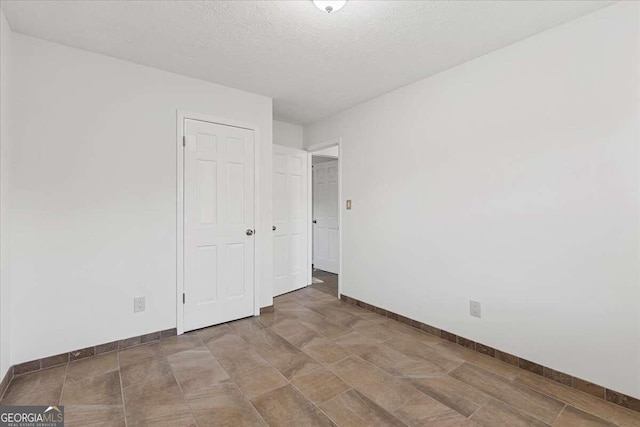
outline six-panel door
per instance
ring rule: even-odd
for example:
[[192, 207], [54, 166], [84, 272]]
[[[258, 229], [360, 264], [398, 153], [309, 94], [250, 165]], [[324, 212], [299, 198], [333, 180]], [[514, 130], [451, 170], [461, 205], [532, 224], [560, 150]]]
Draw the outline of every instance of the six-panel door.
[[245, 129], [195, 120], [186, 119], [184, 123], [185, 134], [184, 165], [184, 329], [188, 331], [253, 315], [254, 311], [254, 241], [253, 232], [255, 228], [254, 197], [254, 131]]
[[314, 220], [313, 229], [313, 258], [314, 268], [338, 274], [339, 270], [339, 227], [338, 160], [315, 164], [313, 168], [313, 216]]
[[295, 290], [308, 285], [308, 261], [307, 257], [308, 249], [307, 237], [308, 231], [308, 197], [307, 174], [308, 152], [278, 145], [273, 145], [273, 216], [274, 270], [273, 294], [275, 296]]

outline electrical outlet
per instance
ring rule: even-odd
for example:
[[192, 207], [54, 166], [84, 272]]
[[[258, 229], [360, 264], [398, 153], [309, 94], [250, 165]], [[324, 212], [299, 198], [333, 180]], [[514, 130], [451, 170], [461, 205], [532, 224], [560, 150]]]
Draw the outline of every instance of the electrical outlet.
[[473, 301], [470, 301], [470, 315], [476, 317], [480, 318], [481, 316], [481, 303], [476, 301], [471, 300]]
[[145, 297], [137, 297], [135, 298], [134, 299], [134, 313], [145, 311]]

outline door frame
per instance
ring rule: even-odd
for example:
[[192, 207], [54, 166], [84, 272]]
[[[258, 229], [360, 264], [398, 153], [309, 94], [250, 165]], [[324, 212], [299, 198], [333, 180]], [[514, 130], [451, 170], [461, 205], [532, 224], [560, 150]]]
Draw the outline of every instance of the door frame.
[[[177, 110], [176, 119], [176, 220], [176, 239], [177, 243], [176, 258], [176, 321], [177, 335], [184, 334], [184, 305], [182, 301], [182, 295], [184, 291], [184, 149], [183, 145], [184, 129], [184, 121], [188, 119], [250, 130], [254, 132], [254, 229], [258, 229], [260, 207], [258, 194], [259, 160], [259, 129], [256, 125], [231, 119], [186, 111]], [[260, 315], [259, 298], [259, 289], [257, 282], [259, 276], [258, 249], [258, 240], [254, 237], [254, 290], [253, 311], [255, 316]]]
[[313, 266], [313, 226], [312, 222], [313, 202], [313, 171], [312, 162], [314, 153], [334, 146], [338, 146], [338, 205], [339, 209], [338, 216], [338, 234], [339, 256], [338, 283], [338, 299], [340, 299], [342, 294], [343, 249], [342, 246], [342, 225], [343, 221], [342, 194], [343, 181], [342, 176], [342, 138], [335, 138], [310, 145], [305, 149], [308, 153], [308, 202], [307, 207], [309, 220], [308, 223], [308, 239], [307, 262], [309, 271], [308, 280], [310, 286], [312, 284]]

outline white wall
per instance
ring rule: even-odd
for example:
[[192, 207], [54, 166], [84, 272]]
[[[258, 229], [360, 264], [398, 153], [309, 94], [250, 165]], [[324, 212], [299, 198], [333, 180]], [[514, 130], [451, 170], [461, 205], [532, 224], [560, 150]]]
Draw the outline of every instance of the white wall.
[[315, 156], [316, 155], [312, 156], [312, 164], [314, 165], [322, 163], [334, 161], [338, 160], [339, 159], [335, 157], [331, 157]]
[[339, 148], [336, 144], [336, 146], [326, 148], [322, 150], [316, 151], [313, 152], [314, 156], [316, 155], [323, 156], [331, 156], [336, 158], [339, 157]]
[[[353, 210], [344, 212], [342, 286], [347, 295], [628, 394], [640, 398], [639, 140], [638, 71], [639, 50], [638, 3], [625, 1], [395, 91], [304, 128], [305, 145], [342, 137], [343, 198], [353, 200]], [[482, 302], [483, 319], [469, 317], [470, 299]]]
[[290, 147], [300, 149], [303, 147], [303, 126], [279, 121], [273, 120], [273, 143], [276, 144]]
[[10, 89], [11, 49], [12, 32], [2, 10], [0, 10], [0, 380], [2, 379], [10, 366], [10, 290], [8, 276], [8, 265], [6, 261], [8, 257], [8, 229], [7, 214], [7, 174], [9, 133], [8, 129], [9, 95]]
[[[272, 134], [272, 99], [16, 34], [12, 34], [13, 87], [20, 96], [12, 100], [10, 194], [13, 364], [20, 362], [176, 326], [176, 110], [191, 111], [255, 124], [259, 127], [257, 152], [259, 213], [256, 237], [259, 300], [262, 306], [272, 305], [271, 178]], [[146, 312], [133, 314], [133, 297], [147, 296]]]

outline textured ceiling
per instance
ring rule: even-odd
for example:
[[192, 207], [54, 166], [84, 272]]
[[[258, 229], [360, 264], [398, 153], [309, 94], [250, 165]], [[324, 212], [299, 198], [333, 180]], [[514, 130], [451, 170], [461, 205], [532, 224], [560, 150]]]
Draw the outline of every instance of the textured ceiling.
[[1, 1], [1, 6], [13, 30], [28, 35], [272, 97], [275, 119], [301, 124], [311, 122], [376, 96], [459, 64], [607, 5], [612, 2], [587, 1], [349, 1], [342, 10], [329, 15], [316, 9], [310, 0], [286, 1]]

